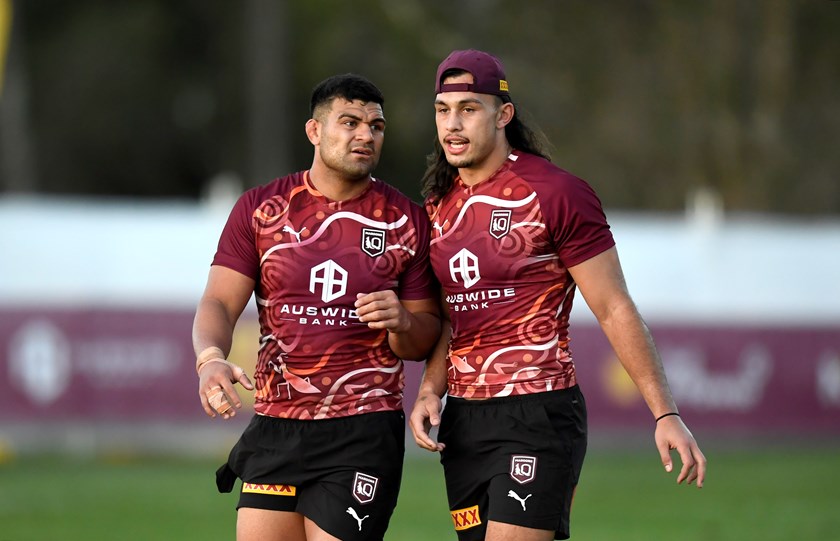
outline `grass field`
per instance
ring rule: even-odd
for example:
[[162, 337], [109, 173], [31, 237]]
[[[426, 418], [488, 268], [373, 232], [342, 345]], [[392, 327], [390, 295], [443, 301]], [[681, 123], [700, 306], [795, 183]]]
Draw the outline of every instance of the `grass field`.
[[[654, 452], [592, 452], [587, 458], [572, 517], [574, 541], [750, 541], [826, 541], [840, 539], [840, 449], [815, 450], [731, 451], [709, 452], [710, 469], [705, 489], [675, 486], [674, 476], [664, 473]], [[233, 539], [235, 494], [221, 495], [215, 492], [213, 474], [218, 461], [154, 458], [88, 460], [40, 457], [20, 458], [0, 464], [0, 541], [90, 540], [154, 541], [158, 540], [205, 541]], [[447, 511], [440, 467], [431, 455], [427, 458], [411, 455], [408, 459], [401, 497], [386, 539], [396, 541], [456, 540]]]

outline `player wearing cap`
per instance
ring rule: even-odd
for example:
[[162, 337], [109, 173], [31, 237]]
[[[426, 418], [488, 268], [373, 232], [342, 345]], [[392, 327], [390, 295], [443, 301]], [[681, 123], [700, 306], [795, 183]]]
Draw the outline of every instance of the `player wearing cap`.
[[[454, 51], [440, 64], [435, 78], [437, 140], [422, 184], [432, 225], [431, 260], [448, 305], [441, 339], [428, 362], [409, 423], [418, 446], [441, 453], [452, 520], [460, 540], [544, 540], [568, 538], [570, 505], [579, 477], [587, 445], [586, 407], [576, 379], [569, 342], [568, 321], [576, 288], [580, 290], [631, 378], [639, 388], [656, 421], [655, 441], [666, 471], [672, 471], [671, 449], [676, 449], [683, 464], [676, 481], [703, 484], [707, 461], [679, 416], [655, 345], [627, 290], [615, 245], [598, 197], [587, 183], [550, 163], [536, 134], [519, 121], [500, 60], [482, 51]], [[438, 443], [429, 437], [430, 426], [439, 424]], [[441, 398], [449, 393], [443, 414]]]
[[[241, 403], [233, 384], [255, 390], [255, 415], [216, 476], [219, 491], [231, 492], [237, 477], [242, 479], [237, 522], [237, 540], [382, 540], [397, 499], [403, 464], [405, 424], [402, 408], [403, 370], [401, 359], [423, 359], [438, 339], [440, 328], [436, 286], [429, 267], [428, 252], [430, 225], [422, 208], [390, 186], [372, 177], [384, 140], [385, 121], [382, 92], [367, 79], [350, 74], [328, 78], [314, 88], [305, 132], [315, 149], [311, 168], [247, 191], [235, 205], [223, 230], [204, 294], [198, 306], [193, 332], [201, 402], [209, 417], [231, 418]], [[261, 337], [253, 385], [242, 369], [227, 360], [233, 329], [252, 292], [256, 298]]]

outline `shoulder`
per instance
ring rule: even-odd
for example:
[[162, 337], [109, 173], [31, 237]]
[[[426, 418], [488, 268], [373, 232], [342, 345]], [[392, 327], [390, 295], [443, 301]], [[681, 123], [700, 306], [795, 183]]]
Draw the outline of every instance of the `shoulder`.
[[277, 197], [278, 196], [288, 200], [294, 188], [303, 184], [303, 172], [296, 172], [273, 180], [264, 184], [252, 188], [244, 192], [240, 198], [240, 202], [254, 209], [258, 208], [266, 201]]
[[515, 160], [511, 167], [511, 171], [533, 187], [541, 199], [568, 196], [581, 192], [594, 192], [589, 183], [579, 177], [543, 158], [532, 154], [515, 152]]
[[399, 208], [408, 213], [422, 212], [422, 206], [401, 192], [400, 190], [384, 181], [374, 178], [372, 190], [387, 201], [391, 205]]

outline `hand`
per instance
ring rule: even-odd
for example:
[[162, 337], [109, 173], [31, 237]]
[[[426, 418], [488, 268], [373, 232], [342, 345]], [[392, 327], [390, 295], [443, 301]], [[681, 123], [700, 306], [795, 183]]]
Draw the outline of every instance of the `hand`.
[[661, 457], [662, 462], [667, 472], [672, 472], [673, 466], [670, 451], [675, 449], [679, 455], [682, 463], [682, 467], [677, 478], [677, 483], [681, 484], [685, 479], [690, 484], [696, 481], [697, 487], [702, 489], [706, 470], [706, 459], [693, 436], [679, 416], [673, 415], [661, 419], [657, 424], [655, 435], [655, 441]]
[[415, 441], [418, 446], [431, 452], [444, 450], [445, 444], [433, 440], [429, 434], [432, 426], [437, 427], [440, 423], [440, 415], [442, 403], [440, 397], [432, 393], [425, 393], [419, 395], [414, 405], [413, 410], [409, 418], [409, 425], [414, 437]]
[[[241, 408], [241, 401], [233, 385], [238, 382], [247, 390], [251, 390], [255, 388], [242, 368], [219, 358], [205, 364], [199, 371], [199, 394], [202, 405], [207, 415], [214, 419], [218, 412], [224, 420], [234, 417], [237, 409]], [[211, 406], [210, 398], [219, 392], [223, 393], [220, 411], [218, 411]], [[224, 408], [227, 402], [233, 408]]]
[[366, 294], [359, 293], [355, 302], [355, 307], [360, 320], [368, 325], [372, 329], [385, 329], [390, 332], [394, 333], [407, 331], [411, 326], [409, 312], [405, 309], [394, 291], [390, 290], [386, 290]]

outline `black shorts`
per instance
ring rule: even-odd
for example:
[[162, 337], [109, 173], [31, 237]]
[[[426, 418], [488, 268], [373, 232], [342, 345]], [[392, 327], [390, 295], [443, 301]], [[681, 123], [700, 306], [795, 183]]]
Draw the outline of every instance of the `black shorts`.
[[255, 415], [230, 454], [228, 462], [217, 471], [217, 484], [220, 492], [230, 492], [237, 477], [243, 480], [238, 507], [298, 512], [312, 520], [325, 531], [343, 540], [382, 540], [397, 501], [401, 480], [405, 446], [405, 419], [402, 411], [391, 411], [312, 421], [284, 419]]
[[556, 532], [555, 539], [568, 539], [571, 502], [580, 475], [587, 444], [587, 427], [585, 403], [579, 387], [528, 395], [478, 400], [468, 400], [449, 397], [443, 412], [438, 439], [447, 446], [441, 453], [441, 462], [444, 468], [450, 510], [459, 541], [472, 541], [484, 539], [488, 520]]

